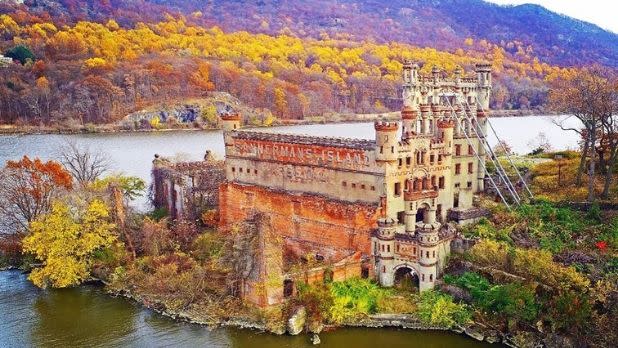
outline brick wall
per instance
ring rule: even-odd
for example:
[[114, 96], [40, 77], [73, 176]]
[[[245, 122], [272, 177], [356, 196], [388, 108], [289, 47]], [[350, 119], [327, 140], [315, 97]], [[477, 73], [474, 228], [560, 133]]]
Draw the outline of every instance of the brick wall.
[[258, 211], [266, 213], [270, 216], [274, 230], [281, 234], [299, 249], [298, 245], [305, 245], [306, 249], [321, 253], [323, 248], [326, 254], [333, 253], [333, 250], [341, 250], [340, 255], [348, 254], [352, 251], [359, 251], [366, 255], [370, 253], [370, 237], [372, 229], [376, 227], [376, 221], [379, 213], [377, 204], [359, 203], [348, 203], [314, 195], [289, 193], [281, 191], [274, 191], [262, 187], [232, 183], [223, 183], [219, 191], [220, 215], [221, 226], [230, 226], [245, 219], [253, 211]]

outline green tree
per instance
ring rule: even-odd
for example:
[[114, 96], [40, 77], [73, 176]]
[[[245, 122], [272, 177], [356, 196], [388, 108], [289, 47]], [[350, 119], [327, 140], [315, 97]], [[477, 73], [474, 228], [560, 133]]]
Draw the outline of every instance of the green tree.
[[37, 286], [43, 288], [50, 286], [57, 288], [63, 288], [78, 285], [89, 277], [94, 252], [109, 247], [117, 239], [113, 231], [115, 227], [109, 220], [109, 212], [107, 207], [101, 200], [93, 200], [83, 212], [73, 208], [64, 203], [57, 202], [53, 204], [51, 212], [32, 222], [30, 228], [31, 234], [23, 240], [24, 252], [31, 253], [43, 264], [33, 270], [28, 278]]
[[19, 61], [23, 65], [29, 60], [33, 62], [36, 58], [32, 51], [27, 47], [23, 45], [18, 45], [6, 51], [5, 56], [12, 58]]

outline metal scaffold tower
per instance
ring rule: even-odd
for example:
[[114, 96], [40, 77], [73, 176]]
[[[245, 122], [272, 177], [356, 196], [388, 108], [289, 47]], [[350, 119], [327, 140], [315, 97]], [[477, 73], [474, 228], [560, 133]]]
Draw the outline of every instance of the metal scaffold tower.
[[[453, 93], [441, 93], [440, 96], [443, 105], [449, 109], [451, 117], [456, 123], [459, 130], [463, 135], [478, 161], [480, 168], [485, 174], [494, 189], [508, 209], [511, 209], [511, 203], [519, 206], [525, 197], [522, 197], [508, 175], [504, 167], [493, 149], [488, 142], [487, 135], [479, 125], [478, 119], [470, 106], [465, 99], [462, 99], [460, 95]], [[489, 119], [485, 120], [504, 152], [510, 166], [517, 175], [519, 181], [525, 190], [531, 200], [533, 195], [518, 169], [514, 163], [508, 150], [504, 147], [504, 143], [501, 141]], [[484, 161], [485, 157], [493, 164], [497, 178], [494, 178], [489, 171]], [[477, 139], [481, 149], [477, 149], [476, 145], [472, 140]], [[478, 107], [482, 110], [480, 103]]]

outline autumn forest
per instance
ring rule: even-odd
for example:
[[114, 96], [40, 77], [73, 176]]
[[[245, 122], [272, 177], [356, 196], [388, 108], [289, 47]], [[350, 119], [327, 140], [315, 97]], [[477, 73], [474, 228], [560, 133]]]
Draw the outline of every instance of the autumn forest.
[[[427, 73], [435, 65], [451, 72], [460, 65], [469, 75], [475, 62], [491, 61], [495, 75], [492, 109], [543, 109], [546, 101], [548, 80], [573, 73], [574, 69], [543, 63], [534, 55], [533, 49], [517, 41], [501, 44], [470, 37], [464, 39], [455, 50], [441, 50], [396, 42], [380, 43], [374, 40], [360, 40], [350, 35], [322, 33], [319, 38], [297, 35], [288, 30], [268, 35], [241, 31], [224, 31], [215, 25], [207, 26], [201, 18], [205, 15], [198, 11], [187, 14], [167, 14], [159, 21], [135, 21], [121, 26], [113, 18], [98, 21], [56, 19], [45, 13], [33, 14], [17, 7], [0, 14], [0, 51], [17, 62], [0, 70], [0, 123], [15, 124], [46, 124], [77, 125], [111, 123], [130, 113], [148, 106], [207, 95], [211, 90], [228, 92], [251, 107], [270, 109], [278, 119], [301, 119], [306, 117], [346, 112], [367, 113], [395, 110], [400, 107], [400, 71], [404, 60], [411, 59], [423, 64], [422, 70]], [[509, 52], [508, 47], [516, 47], [515, 54]]]

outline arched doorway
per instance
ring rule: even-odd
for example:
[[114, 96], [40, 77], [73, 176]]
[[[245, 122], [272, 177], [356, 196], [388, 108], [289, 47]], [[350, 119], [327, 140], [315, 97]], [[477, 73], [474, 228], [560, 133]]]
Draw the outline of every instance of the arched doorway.
[[429, 205], [425, 203], [422, 204], [422, 205], [418, 207], [416, 217], [416, 222], [425, 222], [425, 224], [428, 220], [427, 217], [429, 213], [429, 209], [430, 209]]
[[403, 266], [396, 269], [394, 277], [394, 284], [395, 288], [403, 290], [412, 291], [417, 291], [419, 287], [419, 280], [418, 276], [416, 272], [413, 268], [407, 266]]

